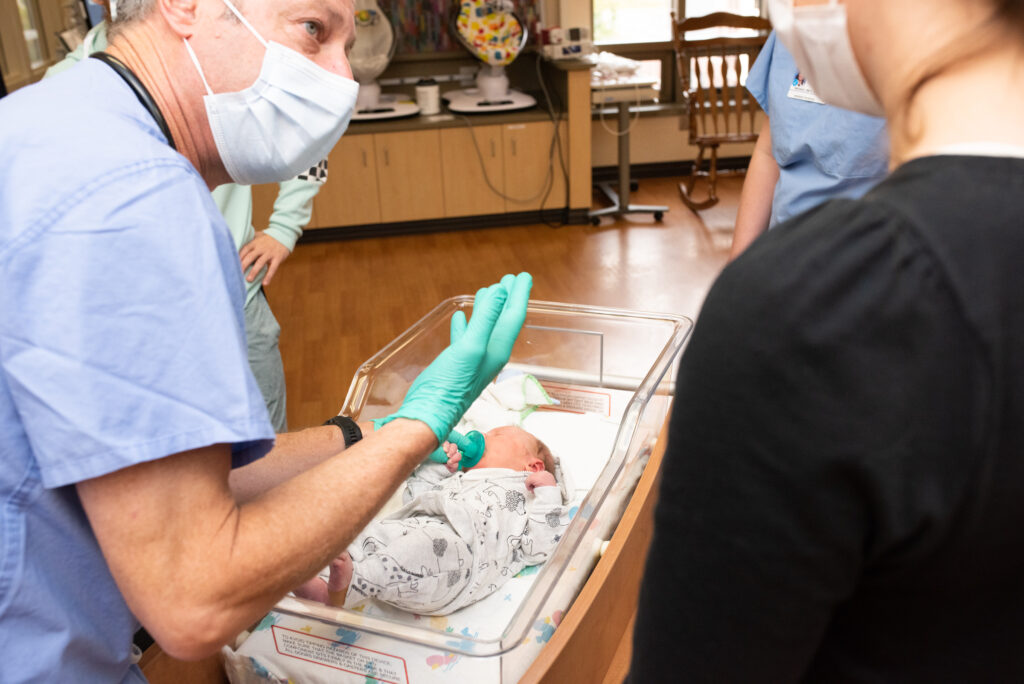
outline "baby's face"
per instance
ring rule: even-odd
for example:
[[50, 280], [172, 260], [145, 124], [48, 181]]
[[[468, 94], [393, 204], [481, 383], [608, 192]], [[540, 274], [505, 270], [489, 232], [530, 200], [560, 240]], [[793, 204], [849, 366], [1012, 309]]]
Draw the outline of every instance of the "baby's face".
[[485, 433], [485, 451], [483, 456], [474, 468], [502, 468], [520, 471], [537, 472], [545, 470], [540, 441], [528, 432], [515, 426], [506, 426], [493, 429]]

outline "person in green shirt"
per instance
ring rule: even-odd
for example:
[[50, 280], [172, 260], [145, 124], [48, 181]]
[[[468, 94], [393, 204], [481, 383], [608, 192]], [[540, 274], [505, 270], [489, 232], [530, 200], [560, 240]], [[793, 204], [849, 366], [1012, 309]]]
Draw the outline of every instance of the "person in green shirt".
[[[257, 232], [252, 223], [253, 201], [251, 187], [234, 184], [224, 184], [214, 189], [211, 194], [226, 221], [239, 252], [246, 287], [245, 320], [248, 348], [248, 361], [264, 398], [272, 425], [277, 433], [287, 431], [285, 378], [278, 342], [280, 327], [269, 306], [262, 288], [269, 285], [281, 264], [287, 259], [311, 217], [313, 199], [326, 177], [310, 179], [301, 177], [281, 183], [267, 228]], [[107, 24], [105, 20], [89, 31], [81, 45], [45, 73], [46, 78], [67, 70], [92, 53], [104, 50], [107, 45]]]

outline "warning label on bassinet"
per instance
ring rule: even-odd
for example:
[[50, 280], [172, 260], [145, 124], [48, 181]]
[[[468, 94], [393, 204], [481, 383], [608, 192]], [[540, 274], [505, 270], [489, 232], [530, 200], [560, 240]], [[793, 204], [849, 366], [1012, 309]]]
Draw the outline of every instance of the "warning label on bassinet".
[[277, 652], [283, 655], [355, 675], [359, 678], [352, 681], [364, 682], [370, 679], [383, 684], [408, 684], [408, 672], [405, 660], [399, 657], [295, 630], [274, 625], [272, 631]]
[[558, 406], [549, 406], [541, 407], [547, 410], [558, 410], [576, 413], [590, 413], [599, 415], [603, 417], [610, 417], [612, 398], [609, 392], [586, 389], [575, 386], [560, 385], [542, 381], [542, 385], [550, 397], [559, 401]]

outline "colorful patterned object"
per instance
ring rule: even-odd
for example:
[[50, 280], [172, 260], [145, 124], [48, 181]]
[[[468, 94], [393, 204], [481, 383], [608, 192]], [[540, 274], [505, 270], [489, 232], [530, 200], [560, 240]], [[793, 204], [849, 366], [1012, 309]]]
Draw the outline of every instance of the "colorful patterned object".
[[495, 66], [503, 66], [515, 61], [525, 44], [525, 37], [522, 20], [513, 12], [511, 2], [507, 0], [462, 0], [454, 24], [459, 39], [470, 52], [485, 63]]
[[427, 656], [426, 661], [427, 665], [434, 671], [448, 672], [458, 663], [461, 657], [457, 655], [449, 653]]
[[555, 630], [560, 623], [563, 615], [563, 611], [557, 609], [550, 617], [546, 617], [542, 620], [537, 620], [534, 624], [534, 629], [540, 632], [536, 639], [537, 643], [545, 643], [549, 641]]

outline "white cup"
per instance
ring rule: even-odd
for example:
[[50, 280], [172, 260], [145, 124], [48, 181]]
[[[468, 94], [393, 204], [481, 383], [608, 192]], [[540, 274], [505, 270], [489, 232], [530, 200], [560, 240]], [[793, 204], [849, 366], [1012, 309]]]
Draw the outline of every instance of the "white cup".
[[424, 79], [417, 83], [415, 89], [415, 95], [417, 104], [421, 114], [426, 115], [438, 114], [440, 111], [440, 96], [439, 85], [432, 79]]

